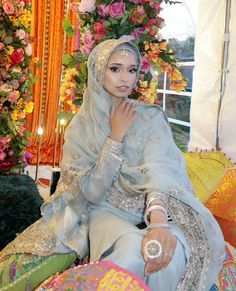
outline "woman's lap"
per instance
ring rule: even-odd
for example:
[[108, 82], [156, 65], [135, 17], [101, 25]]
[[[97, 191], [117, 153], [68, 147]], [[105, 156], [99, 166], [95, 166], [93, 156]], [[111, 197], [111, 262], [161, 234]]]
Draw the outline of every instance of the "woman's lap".
[[[97, 210], [91, 218], [90, 225], [92, 234], [90, 235], [91, 243], [91, 248], [96, 245], [104, 249], [102, 250], [99, 258], [91, 258], [91, 260], [97, 259], [108, 260], [113, 262], [137, 275], [145, 281], [153, 291], [172, 291], [176, 290], [176, 286], [185, 267], [187, 255], [185, 253], [185, 248], [177, 237], [177, 245], [172, 259], [169, 265], [161, 271], [153, 273], [146, 277], [144, 275], [144, 269], [145, 263], [141, 254], [141, 244], [145, 231], [137, 229], [135, 232], [136, 228], [127, 222], [127, 226], [128, 232], [125, 232], [124, 229], [118, 229], [124, 227], [126, 220], [123, 225], [119, 217], [117, 221], [118, 225], [114, 224], [116, 221], [115, 215], [110, 213], [99, 213]], [[106, 237], [111, 239], [109, 246], [105, 249], [102, 242]], [[99, 233], [98, 237], [95, 237], [94, 233], [95, 229], [97, 234]], [[109, 237], [108, 233], [111, 231], [112, 233]], [[100, 252], [96, 251], [94, 252], [98, 254]]]

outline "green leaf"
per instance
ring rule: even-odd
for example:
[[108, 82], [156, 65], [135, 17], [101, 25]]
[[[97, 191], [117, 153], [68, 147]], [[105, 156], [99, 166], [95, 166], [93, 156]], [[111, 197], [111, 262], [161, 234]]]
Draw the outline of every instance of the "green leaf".
[[85, 63], [81, 63], [80, 66], [80, 70], [82, 74], [82, 75], [86, 77], [87, 75], [87, 67]]
[[4, 40], [4, 43], [7, 44], [7, 45], [12, 43], [13, 42], [13, 38], [11, 36], [7, 36]]
[[123, 17], [120, 23], [121, 26], [124, 22], [126, 22], [129, 16], [127, 15]]
[[104, 21], [104, 28], [107, 28], [111, 26], [111, 22], [107, 21]]
[[152, 75], [150, 71], [149, 71], [145, 74], [145, 78], [144, 76], [145, 80], [147, 80], [149, 83], [152, 79]]
[[118, 20], [115, 18], [111, 18], [111, 22], [113, 25], [117, 25], [118, 24]]
[[74, 33], [74, 31], [72, 27], [68, 27], [65, 31], [68, 36], [72, 37]]
[[64, 54], [62, 57], [62, 61], [63, 65], [69, 65], [73, 60], [72, 56], [69, 54]]
[[64, 31], [65, 31], [67, 35], [72, 36], [73, 36], [74, 31], [72, 26], [69, 20], [70, 19], [64, 18], [62, 22], [62, 27]]
[[31, 85], [35, 83], [38, 77], [35, 75], [29, 80], [29, 85]]

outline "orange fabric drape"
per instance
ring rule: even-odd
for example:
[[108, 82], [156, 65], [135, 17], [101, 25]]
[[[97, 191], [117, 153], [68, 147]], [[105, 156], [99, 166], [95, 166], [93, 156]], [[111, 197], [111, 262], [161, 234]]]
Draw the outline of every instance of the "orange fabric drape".
[[[71, 53], [73, 49], [73, 39], [70, 38], [65, 41], [65, 37], [62, 28], [62, 21], [65, 16], [68, 16], [74, 21], [75, 16], [70, 12], [66, 15], [67, 1], [43, 0], [32, 0], [32, 30], [31, 30], [33, 50], [33, 55], [39, 58], [42, 66], [38, 69], [34, 69], [34, 72], [37, 76], [37, 81], [32, 87], [34, 106], [34, 110], [32, 114], [28, 115], [26, 123], [26, 127], [32, 134], [30, 139], [31, 145], [26, 149], [33, 154], [31, 161], [31, 163], [36, 163], [38, 146], [38, 139], [37, 130], [40, 125], [43, 127], [42, 141], [40, 151], [40, 163], [52, 163], [55, 143], [55, 130], [57, 122], [57, 116], [59, 97], [60, 84], [62, 69], [62, 54], [65, 52]], [[58, 142], [57, 149], [57, 161], [59, 157], [58, 153], [60, 146], [60, 142]]]

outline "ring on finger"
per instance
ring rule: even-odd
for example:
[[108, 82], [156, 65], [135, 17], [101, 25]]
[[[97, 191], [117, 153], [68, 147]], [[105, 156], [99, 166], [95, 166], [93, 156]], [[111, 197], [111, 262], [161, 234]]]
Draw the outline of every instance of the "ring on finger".
[[162, 252], [162, 247], [161, 243], [157, 240], [150, 240], [145, 244], [144, 249], [144, 251], [148, 258], [153, 259], [158, 257], [161, 256]]
[[173, 257], [173, 253], [169, 253], [165, 252], [164, 254], [163, 252], [163, 256], [169, 256], [171, 259]]

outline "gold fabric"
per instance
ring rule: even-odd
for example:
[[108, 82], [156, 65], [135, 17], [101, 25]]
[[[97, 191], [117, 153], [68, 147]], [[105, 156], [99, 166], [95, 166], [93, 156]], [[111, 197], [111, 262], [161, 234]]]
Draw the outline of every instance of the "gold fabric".
[[236, 248], [236, 168], [229, 168], [231, 169], [226, 169], [220, 181], [215, 190], [208, 199], [205, 204], [211, 211], [214, 215], [220, 225], [226, 241], [230, 242]]
[[[41, 120], [43, 128], [43, 133], [40, 154], [40, 163], [52, 163], [55, 139], [55, 131], [57, 115], [59, 95], [61, 75], [62, 71], [62, 53], [71, 53], [73, 49], [73, 39], [67, 39], [64, 46], [64, 34], [62, 28], [62, 21], [65, 16], [65, 12], [67, 9], [67, 1], [41, 0], [32, 0], [32, 22], [31, 33], [33, 49], [33, 55], [39, 59], [42, 65], [39, 69], [34, 70], [34, 73], [37, 77], [37, 81], [32, 87], [34, 107], [33, 113], [28, 115], [26, 124], [26, 128], [32, 133], [30, 140], [32, 144], [26, 149], [34, 154], [31, 163], [36, 163], [37, 153], [38, 149], [37, 146], [38, 138], [37, 131]], [[68, 14], [69, 19], [73, 22], [75, 17], [70, 10]], [[59, 158], [60, 143], [59, 139], [57, 150], [57, 158]], [[44, 112], [42, 116], [40, 112]]]
[[233, 163], [220, 151], [203, 151], [201, 152], [188, 152], [184, 153], [184, 157], [185, 157], [188, 174], [191, 181], [196, 194], [200, 201], [204, 203], [214, 191], [221, 178], [223, 173], [225, 169], [233, 167]]

